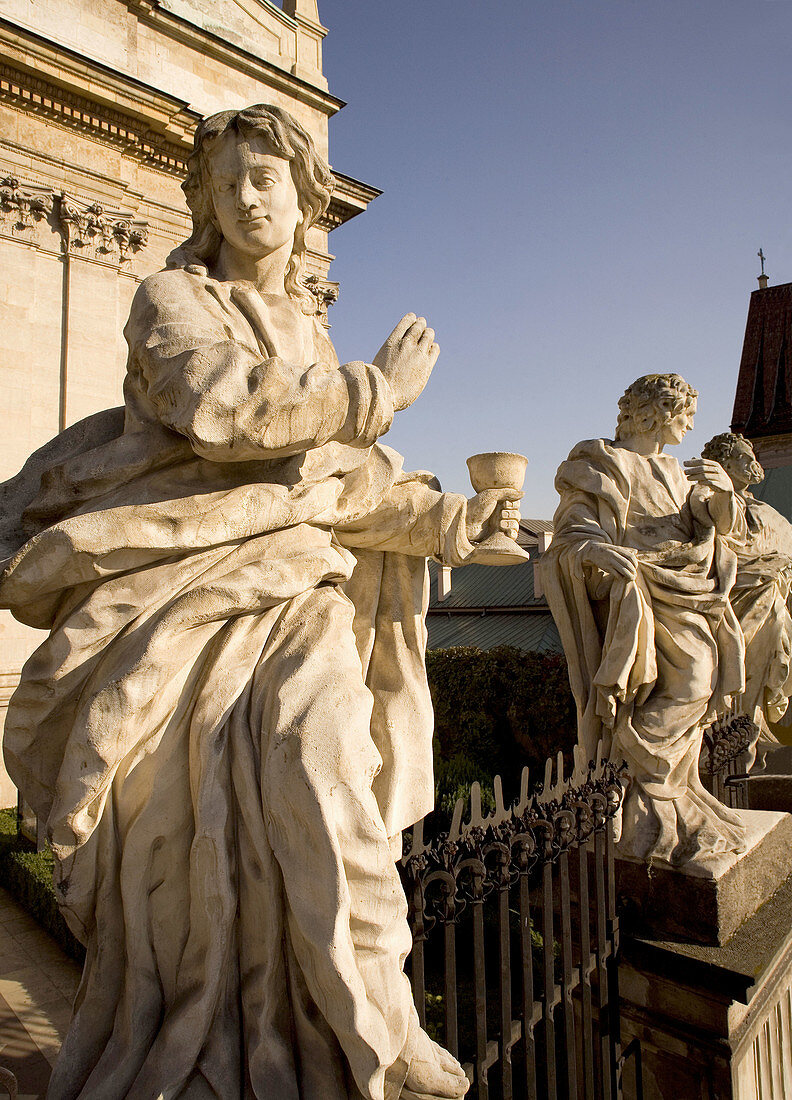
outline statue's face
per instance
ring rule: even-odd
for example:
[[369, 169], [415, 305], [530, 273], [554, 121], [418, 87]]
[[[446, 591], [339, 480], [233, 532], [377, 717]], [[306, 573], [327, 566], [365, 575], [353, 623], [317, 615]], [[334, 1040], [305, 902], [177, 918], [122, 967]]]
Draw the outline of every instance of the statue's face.
[[[660, 426], [658, 430], [658, 439], [661, 444], [675, 445], [680, 443], [685, 435], [692, 427], [697, 405], [694, 398], [684, 410], [673, 416]], [[671, 414], [674, 406], [678, 399], [674, 396], [662, 397], [658, 403], [661, 414], [667, 417]]]
[[296, 229], [302, 218], [289, 160], [277, 155], [265, 139], [256, 135], [247, 137], [231, 132], [221, 136], [209, 157], [212, 196], [217, 223], [226, 242], [234, 249], [254, 258], [262, 258], [293, 242]]
[[723, 464], [736, 489], [741, 490], [753, 484], [757, 484], [764, 479], [764, 471], [756, 458], [751, 445], [746, 441], [735, 444], [731, 455], [725, 460]]

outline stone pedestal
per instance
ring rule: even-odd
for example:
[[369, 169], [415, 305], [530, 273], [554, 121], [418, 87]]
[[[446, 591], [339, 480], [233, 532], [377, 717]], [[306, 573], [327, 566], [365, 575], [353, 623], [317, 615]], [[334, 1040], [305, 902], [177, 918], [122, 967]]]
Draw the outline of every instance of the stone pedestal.
[[[716, 947], [625, 935], [620, 976], [622, 1038], [624, 1045], [637, 1037], [642, 1045], [644, 1100], [784, 1100], [792, 1097], [792, 880], [788, 881], [724, 946]], [[631, 1071], [625, 1074], [625, 1100], [634, 1100]]]
[[[622, 864], [620, 870], [634, 902], [624, 910], [620, 984], [623, 1045], [637, 1038], [642, 1046], [644, 1100], [792, 1100], [792, 818], [784, 814], [744, 811], [749, 834], [749, 849], [741, 858], [726, 860], [708, 874], [655, 869], [642, 877], [636, 864]], [[625, 1074], [625, 1100], [633, 1100], [632, 1073]]]
[[617, 885], [620, 898], [626, 903], [632, 927], [653, 936], [686, 940], [722, 946], [776, 891], [792, 871], [792, 814], [744, 809], [739, 811], [746, 824], [747, 851], [739, 855], [730, 854], [678, 869], [662, 864], [649, 865], [617, 857]]

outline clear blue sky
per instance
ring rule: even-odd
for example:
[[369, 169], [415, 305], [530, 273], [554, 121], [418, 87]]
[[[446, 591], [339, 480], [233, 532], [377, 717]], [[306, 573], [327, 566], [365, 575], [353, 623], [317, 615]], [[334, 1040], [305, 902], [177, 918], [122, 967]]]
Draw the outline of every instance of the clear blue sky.
[[405, 455], [407, 469], [432, 469], [447, 488], [470, 493], [464, 459], [480, 449], [518, 450], [530, 457], [523, 514], [548, 518], [555, 508], [554, 471], [576, 440], [612, 434], [618, 397], [637, 375], [675, 369], [701, 392], [696, 428], [675, 453], [686, 458], [730, 421], [749, 294], [757, 285], [758, 247], [764, 247], [771, 284], [792, 281], [792, 50], [792, 0], [619, 0], [496, 0], [320, 0], [320, 18], [329, 29], [323, 57], [331, 91], [349, 103], [330, 123], [330, 158], [336, 168], [384, 189], [366, 213], [331, 234], [332, 276], [341, 282], [341, 300], [331, 309], [332, 335], [342, 360], [370, 358], [401, 314], [414, 309], [436, 328], [442, 353], [425, 393], [411, 409], [399, 414], [386, 440]]

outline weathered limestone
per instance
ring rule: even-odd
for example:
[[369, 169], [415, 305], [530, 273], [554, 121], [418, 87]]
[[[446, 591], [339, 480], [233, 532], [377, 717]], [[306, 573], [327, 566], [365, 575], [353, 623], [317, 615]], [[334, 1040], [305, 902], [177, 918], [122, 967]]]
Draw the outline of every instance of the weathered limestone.
[[[127, 350], [121, 332], [137, 287], [145, 276], [160, 269], [177, 243], [190, 231], [181, 188], [195, 128], [202, 115], [248, 102], [275, 102], [297, 116], [326, 156], [329, 119], [343, 104], [328, 92], [321, 68], [322, 28], [314, 0], [294, 0], [283, 7], [260, 0], [245, 4], [198, 0], [158, 3], [117, 0], [5, 0], [0, 21], [0, 383], [7, 422], [14, 425], [0, 441], [0, 480], [11, 476], [27, 457], [60, 429], [121, 400]], [[366, 208], [378, 190], [338, 172], [330, 206], [308, 233], [305, 269], [318, 299], [325, 305], [338, 290], [328, 279], [330, 230]], [[23, 663], [42, 638], [0, 612], [0, 735], [8, 699]], [[0, 805], [13, 805], [17, 796], [0, 763]]]
[[723, 540], [735, 523], [735, 496], [731, 482], [720, 464], [706, 458], [687, 463], [685, 472], [663, 447], [679, 443], [692, 423], [697, 394], [676, 374], [639, 378], [622, 396], [615, 440], [588, 440], [574, 448], [555, 479], [561, 499], [554, 521], [554, 539], [542, 562], [543, 586], [566, 652], [579, 718], [579, 739], [590, 757], [602, 738], [606, 754], [628, 763], [630, 781], [622, 816], [621, 854], [634, 859], [678, 865], [744, 849], [744, 829], [740, 818], [706, 791], [697, 774], [703, 731], [744, 687], [744, 649], [741, 629], [728, 599], [736, 568], [736, 557]]
[[737, 575], [729, 598], [744, 634], [746, 680], [744, 692], [735, 702], [735, 710], [745, 714], [755, 722], [764, 740], [777, 741], [768, 728], [785, 714], [792, 689], [792, 616], [789, 609], [792, 580], [792, 524], [773, 507], [753, 496], [749, 487], [762, 481], [765, 473], [757, 461], [750, 441], [729, 431], [715, 437], [704, 447], [703, 457], [718, 461], [725, 469], [733, 483], [738, 514], [727, 542], [737, 556]]
[[405, 900], [393, 859], [403, 829], [423, 817], [433, 804], [431, 706], [424, 664], [427, 556], [454, 566], [485, 559], [491, 535], [517, 536], [516, 487], [483, 489], [470, 499], [442, 492], [431, 475], [404, 473], [400, 456], [377, 440], [422, 392], [440, 350], [425, 319], [406, 314], [371, 361], [340, 364], [303, 281], [308, 233], [329, 203], [332, 177], [304, 129], [276, 105], [212, 115], [200, 125], [185, 185], [194, 231], [136, 291], [125, 333], [129, 348], [124, 409], [109, 409], [75, 425], [39, 451], [2, 490], [3, 552], [0, 599], [22, 622], [51, 632], [27, 666], [9, 708], [5, 747], [9, 772], [47, 829], [56, 859], [56, 887], [64, 916], [89, 949], [81, 998], [51, 1081], [50, 1100], [90, 1095], [244, 1096], [338, 1100], [462, 1096], [469, 1086], [459, 1064], [421, 1031], [403, 966], [411, 942]]
[[791, 875], [790, 852], [792, 848], [792, 818], [788, 813], [742, 810], [737, 812], [745, 827], [746, 841], [745, 851], [690, 862], [681, 868], [672, 868], [663, 863], [647, 864], [641, 861], [622, 858], [617, 859], [617, 879], [620, 899], [628, 907], [631, 922], [646, 933], [662, 937], [677, 937], [684, 941], [718, 945], [726, 944], [737, 930], [763, 906]]
[[[623, 954], [619, 969], [622, 1042], [640, 1041], [645, 1100], [672, 1100], [716, 1096], [725, 1100], [754, 1100], [758, 1095], [785, 1096], [792, 1088], [792, 866], [792, 817], [785, 813], [729, 810], [703, 791], [697, 768], [704, 727], [736, 708], [775, 713], [788, 687], [787, 552], [785, 527], [771, 514], [754, 509], [746, 486], [756, 473], [754, 455], [720, 436], [684, 472], [662, 449], [680, 441], [693, 420], [696, 395], [676, 374], [640, 378], [622, 397], [616, 439], [581, 442], [560, 469], [556, 483], [561, 495], [553, 542], [543, 561], [543, 583], [567, 653], [583, 743], [588, 747], [603, 739], [605, 752], [627, 760], [630, 776], [617, 861]], [[636, 1097], [630, 1069], [625, 1072], [625, 1097]]]

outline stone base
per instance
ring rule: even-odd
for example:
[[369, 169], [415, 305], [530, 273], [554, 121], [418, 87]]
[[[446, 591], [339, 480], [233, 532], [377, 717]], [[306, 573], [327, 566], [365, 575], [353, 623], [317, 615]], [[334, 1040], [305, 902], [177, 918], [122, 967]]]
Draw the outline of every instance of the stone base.
[[[740, 929], [726, 946], [718, 947], [668, 941], [627, 934], [623, 938], [619, 971], [622, 1044], [640, 1041], [644, 1100], [747, 1100], [792, 1098], [792, 877]], [[625, 1072], [624, 1100], [636, 1100], [631, 1068]]]
[[722, 946], [780, 887], [792, 870], [792, 814], [744, 809], [740, 814], [746, 824], [747, 850], [739, 855], [731, 854], [677, 868], [664, 864], [648, 865], [631, 859], [617, 858], [617, 888], [620, 898], [626, 899], [629, 923], [644, 934]]

